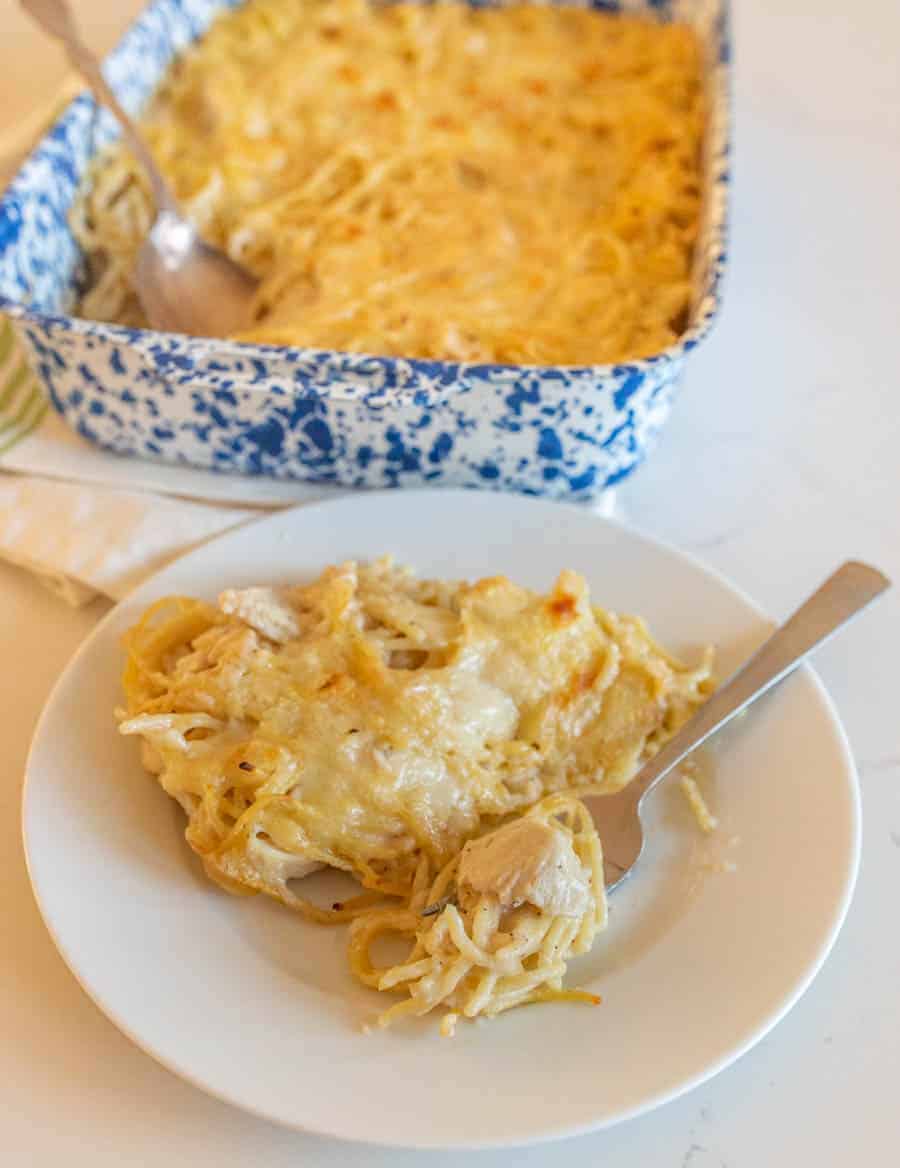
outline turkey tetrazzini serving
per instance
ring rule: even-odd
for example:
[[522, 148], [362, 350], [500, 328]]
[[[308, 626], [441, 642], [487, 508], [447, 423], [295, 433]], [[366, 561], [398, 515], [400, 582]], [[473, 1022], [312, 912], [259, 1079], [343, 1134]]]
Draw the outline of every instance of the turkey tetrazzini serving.
[[[305, 586], [225, 590], [216, 605], [177, 596], [156, 602], [127, 636], [126, 707], [118, 712], [120, 731], [141, 737], [143, 762], [187, 813], [186, 838], [214, 880], [233, 892], [266, 893], [321, 924], [350, 920], [350, 966], [363, 983], [401, 996], [379, 1023], [441, 1007], [445, 1034], [459, 1017], [490, 1016], [527, 1001], [597, 999], [561, 985], [569, 956], [587, 950], [606, 919], [600, 842], [580, 795], [617, 791], [698, 706], [711, 686], [710, 655], [692, 669], [681, 665], [654, 642], [641, 620], [592, 606], [584, 578], [566, 570], [546, 596], [496, 576], [473, 584], [421, 579], [385, 558], [372, 564], [344, 563]], [[303, 895], [302, 878], [324, 865], [352, 874], [362, 887], [359, 896], [322, 908]], [[407, 956], [395, 964], [375, 965], [372, 944], [386, 933], [407, 941]]]

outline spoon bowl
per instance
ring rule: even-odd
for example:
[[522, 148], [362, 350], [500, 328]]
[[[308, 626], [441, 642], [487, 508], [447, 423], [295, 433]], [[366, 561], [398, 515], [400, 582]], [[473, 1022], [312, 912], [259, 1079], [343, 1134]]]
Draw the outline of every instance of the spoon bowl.
[[203, 336], [227, 335], [247, 325], [252, 316], [252, 304], [257, 285], [255, 278], [226, 255], [203, 240], [189, 221], [167, 207], [159, 214], [138, 254], [135, 269], [135, 287], [142, 306], [152, 327], [164, 331]]
[[20, 0], [21, 6], [47, 34], [61, 42], [73, 67], [81, 74], [99, 103], [107, 108], [118, 120], [125, 140], [147, 174], [155, 200], [157, 216], [138, 255], [134, 276], [134, 288], [148, 321], [153, 329], [202, 336], [225, 336], [251, 323], [258, 280], [221, 251], [202, 241], [194, 225], [181, 213], [177, 202], [141, 134], [116, 97], [104, 77], [98, 59], [82, 41], [66, 0]]

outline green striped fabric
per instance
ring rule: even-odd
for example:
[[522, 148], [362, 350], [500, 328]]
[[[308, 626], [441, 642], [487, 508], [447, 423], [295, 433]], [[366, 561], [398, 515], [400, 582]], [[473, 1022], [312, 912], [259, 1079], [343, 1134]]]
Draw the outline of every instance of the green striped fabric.
[[0, 317], [0, 456], [37, 427], [45, 415], [48, 404], [45, 396], [20, 350], [11, 323], [5, 317]]

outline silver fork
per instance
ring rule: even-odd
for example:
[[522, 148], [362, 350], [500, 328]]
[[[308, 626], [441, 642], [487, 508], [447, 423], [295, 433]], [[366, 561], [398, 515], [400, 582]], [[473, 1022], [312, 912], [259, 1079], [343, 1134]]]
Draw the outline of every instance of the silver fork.
[[[891, 582], [878, 570], [860, 562], [848, 561], [829, 577], [811, 597], [763, 644], [738, 672], [722, 685], [621, 791], [609, 796], [597, 796], [589, 801], [603, 845], [606, 892], [616, 890], [632, 872], [643, 852], [644, 836], [641, 816], [650, 794], [687, 756], [756, 700], [791, 673], [814, 650], [889, 587]], [[434, 915], [456, 899], [454, 893], [420, 911], [422, 916]]]
[[890, 581], [879, 570], [854, 560], [844, 564], [774, 633], [737, 673], [719, 688], [620, 792], [591, 800], [604, 851], [604, 875], [607, 892], [615, 890], [630, 875], [641, 856], [645, 844], [641, 817], [650, 793], [699, 746], [789, 674], [815, 649], [890, 586]]

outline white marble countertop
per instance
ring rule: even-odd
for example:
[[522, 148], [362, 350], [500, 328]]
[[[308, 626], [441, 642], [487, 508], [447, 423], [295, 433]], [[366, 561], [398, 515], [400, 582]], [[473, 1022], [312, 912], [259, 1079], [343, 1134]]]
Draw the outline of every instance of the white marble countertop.
[[[733, 578], [778, 618], [848, 555], [870, 559], [900, 582], [900, 333], [898, 322], [900, 170], [900, 8], [895, 1], [784, 0], [779, 5], [745, 0], [736, 11], [737, 111], [733, 252], [724, 318], [690, 368], [680, 403], [657, 454], [619, 493], [623, 518], [693, 553]], [[900, 864], [900, 730], [895, 661], [900, 642], [900, 586], [818, 656], [817, 665], [840, 709], [859, 763], [865, 816], [864, 852], [856, 899], [834, 953], [806, 996], [768, 1038], [718, 1078], [671, 1105], [605, 1133], [512, 1153], [422, 1154], [377, 1151], [282, 1131], [228, 1108], [178, 1080], [136, 1049], [90, 1004], [54, 951], [30, 895], [19, 840], [19, 789], [29, 738], [48, 690], [73, 650], [103, 612], [103, 604], [71, 612], [22, 573], [0, 566], [0, 728], [5, 776], [0, 788], [0, 1097], [5, 1163], [26, 1166], [214, 1165], [218, 1168], [379, 1165], [439, 1168], [464, 1161], [485, 1168], [614, 1165], [618, 1168], [840, 1168], [893, 1163], [900, 1143], [894, 1087], [900, 1079], [900, 935], [895, 904]]]

